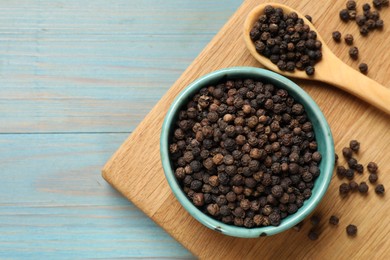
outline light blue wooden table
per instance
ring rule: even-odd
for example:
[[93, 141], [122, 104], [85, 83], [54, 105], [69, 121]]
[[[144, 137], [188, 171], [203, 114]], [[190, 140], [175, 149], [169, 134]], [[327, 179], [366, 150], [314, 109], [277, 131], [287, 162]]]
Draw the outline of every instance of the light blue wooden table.
[[114, 258], [141, 257], [192, 258], [191, 254], [108, 185], [101, 177], [100, 170], [106, 161], [239, 6], [242, 1], [198, 0], [114, 0], [108, 1], [40, 0], [0, 1], [0, 166], [1, 170], [0, 221], [0, 258]]

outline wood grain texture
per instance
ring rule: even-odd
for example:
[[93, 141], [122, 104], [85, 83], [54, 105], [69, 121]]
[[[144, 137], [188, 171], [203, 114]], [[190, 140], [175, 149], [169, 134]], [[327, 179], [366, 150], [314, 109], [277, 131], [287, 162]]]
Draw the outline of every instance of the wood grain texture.
[[0, 97], [0, 132], [6, 133], [41, 132], [131, 132], [226, 21], [240, 3], [230, 0], [221, 5], [219, 1], [179, 1], [175, 0], [161, 1], [130, 1], [120, 0], [104, 1], [100, 0], [89, 3], [72, 0], [39, 1], [22, 0], [0, 2], [0, 76], [1, 80]]
[[98, 173], [102, 164], [125, 138], [127, 134], [21, 134], [17, 135], [0, 135], [0, 147], [2, 174], [0, 208], [0, 259], [43, 259], [97, 258], [146, 257], [189, 258], [190, 254], [149, 219], [132, 204], [130, 204], [106, 183]]
[[[370, 186], [370, 193], [366, 197], [355, 194], [342, 200], [338, 194], [338, 187], [341, 182], [334, 176], [327, 194], [316, 210], [325, 219], [321, 225], [321, 235], [319, 241], [313, 242], [306, 237], [311, 225], [306, 224], [301, 232], [289, 231], [270, 237], [255, 239], [242, 239], [224, 236], [203, 226], [190, 216], [180, 205], [173, 195], [164, 177], [159, 156], [159, 136], [164, 116], [175, 96], [192, 81], [200, 76], [219, 68], [239, 65], [260, 66], [246, 49], [241, 35], [244, 20], [249, 11], [259, 3], [254, 0], [247, 0], [183, 74], [108, 162], [103, 170], [103, 177], [137, 206], [198, 257], [208, 259], [218, 258], [229, 259], [247, 258], [276, 259], [365, 259], [370, 257], [376, 259], [390, 259], [390, 228], [388, 224], [390, 220], [390, 211], [389, 196], [379, 197], [373, 192], [373, 186]], [[376, 161], [380, 166], [379, 179], [386, 187], [390, 187], [390, 165], [388, 164], [390, 151], [390, 118], [386, 114], [351, 96], [329, 85], [301, 80], [294, 80], [308, 92], [319, 105], [329, 122], [335, 139], [336, 151], [340, 151], [352, 139], [359, 139], [362, 144], [358, 157], [359, 161], [366, 164], [370, 161]], [[346, 33], [350, 32], [358, 36], [356, 25], [339, 23], [338, 12], [346, 4], [341, 1], [311, 2], [296, 1], [278, 1], [288, 4], [302, 13], [312, 15], [316, 26], [326, 42], [338, 57], [356, 69], [359, 64], [348, 58], [347, 45], [332, 43], [331, 32], [336, 29]], [[384, 32], [374, 32], [366, 39], [356, 36], [356, 43], [361, 49], [360, 60], [365, 60], [370, 66], [369, 76], [389, 88], [390, 84], [389, 65], [387, 47], [390, 43], [389, 27], [385, 27]], [[351, 222], [359, 227], [359, 235], [353, 239], [346, 237], [345, 228]], [[332, 213], [341, 217], [340, 224], [337, 228], [330, 228], [326, 221]], [[389, 9], [385, 9], [380, 13], [385, 21], [390, 21]], [[362, 176], [356, 176], [357, 181], [367, 181], [368, 175], [366, 171]], [[340, 164], [345, 164], [344, 160], [340, 158]], [[358, 1], [361, 6], [364, 1]]]
[[116, 192], [101, 178], [100, 171], [102, 166], [184, 70], [221, 27], [241, 3], [235, 1], [183, 0], [108, 0], [83, 1], [67, 0], [20, 0], [0, 2], [0, 163], [1, 172], [0, 221], [0, 259], [63, 259], [86, 258], [94, 259], [139, 258], [158, 258], [175, 259], [192, 258], [191, 254], [139, 210]]

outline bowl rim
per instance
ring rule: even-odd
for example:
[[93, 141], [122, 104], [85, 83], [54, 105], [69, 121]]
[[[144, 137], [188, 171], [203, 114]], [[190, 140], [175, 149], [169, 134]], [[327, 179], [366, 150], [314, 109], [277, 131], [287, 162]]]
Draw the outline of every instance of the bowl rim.
[[[160, 155], [165, 176], [172, 191], [179, 202], [193, 217], [201, 223], [209, 228], [230, 236], [248, 238], [273, 235], [293, 227], [309, 215], [318, 205], [326, 192], [332, 177], [334, 162], [334, 145], [331, 131], [326, 119], [318, 106], [312, 98], [301, 88], [297, 84], [283, 76], [274, 72], [264, 69], [252, 67], [230, 67], [217, 70], [209, 73], [195, 80], [179, 93], [172, 103], [165, 117], [162, 127], [160, 139]], [[181, 101], [187, 99], [194, 94], [193, 92], [208, 84], [209, 81], [220, 79], [226, 77], [234, 77], [238, 78], [242, 74], [253, 74], [254, 79], [255, 77], [271, 78], [274, 84], [281, 88], [285, 88], [289, 93], [292, 92], [301, 98], [300, 103], [306, 103], [305, 110], [309, 106], [312, 113], [317, 120], [319, 127], [323, 133], [325, 142], [326, 153], [322, 155], [322, 160], [325, 164], [323, 173], [323, 182], [316, 183], [318, 191], [313, 194], [297, 212], [291, 215], [293, 218], [283, 220], [279, 226], [272, 226], [251, 228], [239, 227], [232, 225], [225, 224], [201, 212], [187, 197], [178, 183], [172, 169], [169, 156], [169, 137], [171, 124], [175, 118], [177, 111], [182, 105]], [[310, 121], [314, 121], [312, 116]]]

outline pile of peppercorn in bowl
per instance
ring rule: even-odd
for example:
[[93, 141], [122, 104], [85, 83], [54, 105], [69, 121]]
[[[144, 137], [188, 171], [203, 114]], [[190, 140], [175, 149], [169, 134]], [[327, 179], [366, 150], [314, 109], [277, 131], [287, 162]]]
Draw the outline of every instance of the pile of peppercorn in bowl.
[[283, 76], [267, 70], [250, 67], [234, 67], [216, 71], [199, 78], [184, 89], [173, 102], [165, 118], [161, 134], [160, 151], [164, 171], [169, 184], [174, 194], [181, 204], [193, 217], [206, 226], [227, 235], [239, 237], [255, 237], [272, 235], [290, 228], [297, 224], [313, 211], [324, 195], [330, 182], [334, 165], [334, 146], [330, 129], [320, 109], [307, 93], [294, 83]]

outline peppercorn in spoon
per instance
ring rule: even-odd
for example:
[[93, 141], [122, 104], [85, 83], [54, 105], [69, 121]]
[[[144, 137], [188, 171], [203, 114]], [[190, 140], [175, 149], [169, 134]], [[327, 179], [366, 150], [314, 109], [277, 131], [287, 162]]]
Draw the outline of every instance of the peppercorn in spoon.
[[[276, 3], [269, 3], [256, 6], [248, 15], [244, 25], [244, 37], [246, 45], [250, 52], [254, 57], [258, 61], [267, 68], [285, 76], [306, 79], [321, 81], [335, 86], [363, 100], [390, 115], [390, 89], [387, 88], [350, 67], [333, 54], [311, 22], [298, 12], [288, 6]], [[255, 44], [250, 35], [254, 24], [258, 21], [259, 17], [265, 13], [265, 9], [270, 7], [279, 8], [286, 14], [290, 14], [294, 12], [302, 19], [305, 25], [309, 26], [310, 30], [316, 32], [316, 40], [322, 43], [322, 47], [320, 44], [321, 53], [317, 55], [319, 58], [314, 55], [311, 65], [306, 67], [306, 71], [296, 69], [292, 71], [285, 70], [276, 60], [271, 61], [270, 56], [266, 57], [258, 53]], [[315, 72], [313, 74], [313, 65], [314, 65]], [[298, 47], [295, 44], [294, 48]]]

